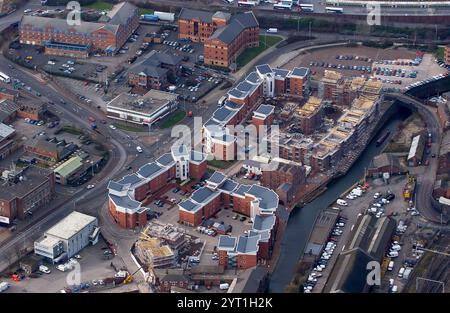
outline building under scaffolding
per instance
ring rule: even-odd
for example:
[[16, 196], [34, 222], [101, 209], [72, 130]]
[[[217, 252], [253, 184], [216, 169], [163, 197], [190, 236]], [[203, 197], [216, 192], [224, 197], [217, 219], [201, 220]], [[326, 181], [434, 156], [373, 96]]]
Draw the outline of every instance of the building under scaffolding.
[[171, 248], [166, 244], [165, 244], [159, 239], [148, 235], [148, 226], [141, 234], [140, 239], [136, 242], [135, 249], [136, 254], [141, 261], [146, 264], [150, 268], [159, 268], [172, 267], [175, 263], [175, 254]]

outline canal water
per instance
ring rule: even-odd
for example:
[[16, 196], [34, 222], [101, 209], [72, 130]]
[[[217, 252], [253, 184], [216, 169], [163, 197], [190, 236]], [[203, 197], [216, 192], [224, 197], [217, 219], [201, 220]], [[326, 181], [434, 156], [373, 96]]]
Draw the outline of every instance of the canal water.
[[[378, 155], [387, 144], [398, 128], [399, 124], [411, 115], [411, 111], [401, 106], [398, 102], [394, 102], [392, 106], [385, 115], [387, 120], [369, 144], [365, 150], [347, 173], [347, 174], [336, 179], [329, 183], [327, 190], [311, 202], [299, 209], [295, 209], [291, 214], [283, 238], [281, 245], [281, 251], [277, 265], [272, 275], [270, 285], [270, 292], [284, 292], [285, 287], [289, 284], [293, 276], [296, 265], [303, 253], [314, 225], [315, 220], [320, 211], [328, 207], [344, 192], [361, 179], [364, 173], [374, 156]], [[380, 147], [376, 147], [376, 141], [381, 134], [388, 129], [392, 132]]]

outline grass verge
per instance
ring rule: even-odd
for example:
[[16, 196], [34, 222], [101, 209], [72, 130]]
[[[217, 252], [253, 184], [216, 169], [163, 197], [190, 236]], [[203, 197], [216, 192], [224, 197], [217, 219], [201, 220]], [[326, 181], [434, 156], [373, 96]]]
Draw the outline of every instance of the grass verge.
[[169, 128], [175, 125], [181, 121], [183, 120], [186, 115], [186, 112], [182, 110], [177, 110], [162, 121], [160, 125], [160, 128], [165, 129], [165, 128]]
[[260, 54], [267, 49], [279, 43], [283, 38], [278, 36], [259, 35], [259, 47], [251, 48], [246, 49], [237, 59], [237, 67], [240, 68], [244, 66], [259, 55]]

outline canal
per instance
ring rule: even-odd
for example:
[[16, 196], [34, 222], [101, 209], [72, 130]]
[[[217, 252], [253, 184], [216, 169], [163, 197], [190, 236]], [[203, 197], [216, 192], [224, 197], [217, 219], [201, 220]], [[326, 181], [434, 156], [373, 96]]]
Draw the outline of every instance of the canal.
[[378, 155], [389, 142], [389, 139], [385, 140], [382, 146], [376, 147], [376, 141], [383, 132], [388, 129], [391, 131], [389, 138], [393, 136], [397, 130], [400, 123], [411, 115], [411, 111], [401, 105], [396, 101], [385, 115], [386, 121], [364, 151], [359, 158], [345, 175], [338, 178], [329, 183], [325, 192], [311, 202], [299, 209], [295, 209], [291, 214], [281, 244], [281, 253], [271, 279], [270, 286], [270, 292], [284, 292], [285, 287], [289, 284], [293, 276], [296, 265], [303, 253], [314, 225], [316, 218], [320, 211], [331, 205], [344, 192], [361, 179], [364, 173], [374, 156]]

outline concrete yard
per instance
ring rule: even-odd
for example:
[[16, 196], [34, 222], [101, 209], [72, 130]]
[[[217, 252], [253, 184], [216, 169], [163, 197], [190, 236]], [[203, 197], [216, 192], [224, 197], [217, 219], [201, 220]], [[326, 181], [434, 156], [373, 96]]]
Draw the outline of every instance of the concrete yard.
[[[43, 274], [38, 278], [27, 278], [19, 282], [15, 282], [8, 278], [9, 279], [2, 279], [10, 283], [10, 288], [5, 292], [14, 293], [18, 292], [33, 293], [55, 293], [66, 287], [75, 279], [75, 270], [72, 271], [62, 272], [56, 269], [56, 265], [44, 263], [51, 270], [51, 274]], [[104, 279], [108, 277], [114, 277], [115, 271], [110, 265], [112, 261], [117, 268], [119, 268], [123, 266], [121, 259], [117, 257], [110, 260], [103, 259], [103, 248], [107, 246], [101, 238], [95, 246], [88, 246], [79, 253], [82, 257], [82, 259], [78, 260], [81, 272], [80, 282], [90, 282], [94, 280]]]

